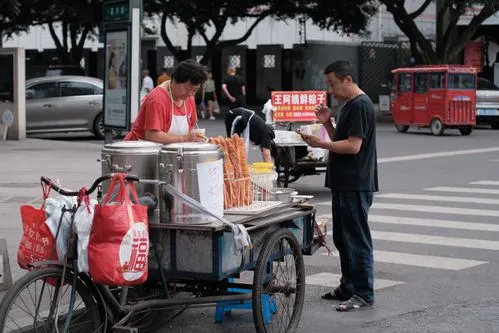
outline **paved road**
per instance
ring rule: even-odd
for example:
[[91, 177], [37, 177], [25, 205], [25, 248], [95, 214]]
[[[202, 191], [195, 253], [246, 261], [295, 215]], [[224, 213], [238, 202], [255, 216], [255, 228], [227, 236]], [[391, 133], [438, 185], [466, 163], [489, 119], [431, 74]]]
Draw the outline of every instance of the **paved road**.
[[[333, 310], [333, 303], [320, 300], [321, 293], [336, 285], [339, 278], [339, 261], [337, 256], [327, 256], [324, 250], [311, 257], [306, 257], [307, 293], [300, 331], [329, 332], [495, 332], [499, 326], [499, 299], [497, 278], [499, 271], [499, 176], [497, 172], [499, 164], [499, 131], [477, 130], [469, 137], [460, 136], [458, 132], [450, 131], [443, 137], [432, 137], [427, 130], [413, 130], [405, 134], [397, 133], [391, 125], [381, 124], [377, 127], [381, 191], [376, 196], [370, 214], [371, 225], [375, 248], [375, 285], [377, 292], [376, 309], [366, 312], [341, 314]], [[170, 323], [168, 332], [254, 332], [252, 317], [249, 311], [235, 311], [226, 318], [224, 325], [214, 324], [214, 309], [192, 309]], [[61, 144], [81, 150], [81, 154], [70, 153], [71, 160], [57, 168], [34, 164], [42, 171], [75, 174], [78, 164], [84, 166], [93, 165], [87, 160], [99, 152], [101, 142], [82, 137]], [[323, 187], [323, 175], [304, 177], [290, 185], [301, 193], [313, 195], [318, 217], [330, 220], [330, 194]], [[201, 121], [201, 127], [206, 127], [209, 134], [223, 134], [222, 121]], [[13, 218], [16, 214], [16, 207], [0, 197], [0, 211]], [[85, 179], [98, 172], [95, 168], [80, 175], [73, 181]], [[9, 179], [0, 175], [0, 195], [5, 192], [2, 183], [21, 181]], [[36, 182], [36, 178], [26, 176], [29, 168], [22, 168], [25, 182]], [[10, 151], [7, 155], [9, 161], [24, 161]], [[258, 160], [258, 151], [252, 149], [249, 160]], [[10, 231], [9, 235], [15, 243], [19, 231]], [[16, 177], [14, 172], [6, 171], [11, 178]], [[7, 168], [6, 162], [2, 159], [0, 166]], [[47, 150], [47, 154], [54, 155], [58, 152]], [[78, 154], [84, 163], [76, 160]], [[10, 222], [9, 228], [18, 224]]]

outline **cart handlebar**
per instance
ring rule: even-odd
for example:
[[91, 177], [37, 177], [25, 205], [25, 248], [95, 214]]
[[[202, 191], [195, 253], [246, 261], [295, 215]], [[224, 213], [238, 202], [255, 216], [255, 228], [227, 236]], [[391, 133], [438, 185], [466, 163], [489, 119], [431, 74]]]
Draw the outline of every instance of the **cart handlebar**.
[[[60, 194], [66, 196], [77, 196], [81, 193], [78, 191], [74, 191], [65, 189], [55, 184], [49, 177], [41, 176], [41, 182], [49, 186], [54, 190]], [[89, 195], [97, 189], [98, 185], [104, 181], [111, 179], [115, 175], [112, 173], [106, 174], [96, 179], [89, 189], [85, 191], [85, 195]], [[125, 178], [126, 181], [139, 181], [138, 177], [131, 175], [127, 175]]]

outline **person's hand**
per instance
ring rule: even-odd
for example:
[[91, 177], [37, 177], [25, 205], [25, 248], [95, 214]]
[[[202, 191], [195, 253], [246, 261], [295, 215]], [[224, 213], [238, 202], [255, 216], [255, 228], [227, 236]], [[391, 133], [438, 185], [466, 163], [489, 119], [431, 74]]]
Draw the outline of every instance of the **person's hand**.
[[330, 121], [330, 110], [327, 106], [323, 104], [318, 104], [320, 105], [316, 105], [314, 110], [317, 118], [323, 124]]
[[314, 148], [317, 147], [321, 147], [323, 142], [317, 137], [316, 136], [304, 134], [300, 133], [301, 136], [304, 142], [308, 144], [309, 146]]
[[232, 102], [235, 102], [236, 101], [236, 97], [235, 99], [232, 95], [230, 98], [229, 96], [229, 100]]
[[190, 133], [186, 135], [184, 135], [184, 141], [187, 142], [204, 142], [206, 139], [204, 135], [200, 133]]

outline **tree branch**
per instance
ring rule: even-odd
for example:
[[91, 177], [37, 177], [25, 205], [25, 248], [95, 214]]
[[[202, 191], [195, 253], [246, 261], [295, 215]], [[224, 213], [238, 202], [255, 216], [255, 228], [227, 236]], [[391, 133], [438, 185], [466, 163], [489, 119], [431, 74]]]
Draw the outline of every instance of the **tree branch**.
[[253, 22], [253, 23], [244, 35], [239, 38], [230, 40], [223, 41], [219, 43], [218, 42], [217, 48], [223, 48], [229, 46], [236, 45], [245, 41], [250, 37], [253, 31], [258, 24], [259, 23], [265, 18], [266, 18], [268, 14], [263, 14], [265, 15], [262, 15]]
[[62, 46], [58, 36], [57, 35], [54, 28], [53, 23], [54, 22], [50, 22], [46, 23], [48, 24], [50, 34], [55, 44], [57, 49], [59, 50], [63, 50], [63, 46]]
[[466, 42], [472, 39], [473, 35], [477, 32], [481, 25], [487, 18], [491, 16], [496, 12], [496, 8], [490, 4], [486, 4], [482, 9], [478, 15], [474, 16], [470, 23], [466, 27], [458, 36], [456, 30], [456, 43], [452, 43], [452, 51], [449, 52], [449, 58], [452, 59], [458, 55], [464, 48]]
[[408, 15], [412, 19], [418, 18], [417, 17], [420, 15], [426, 10], [429, 5], [433, 0], [425, 0], [425, 1], [421, 6], [421, 7], [414, 12]]
[[178, 49], [175, 48], [175, 47], [169, 38], [166, 29], [166, 23], [168, 15], [168, 14], [164, 12], [162, 13], [161, 26], [161, 36], [163, 41], [169, 50], [175, 58], [175, 59], [180, 60], [181, 58], [181, 54]]

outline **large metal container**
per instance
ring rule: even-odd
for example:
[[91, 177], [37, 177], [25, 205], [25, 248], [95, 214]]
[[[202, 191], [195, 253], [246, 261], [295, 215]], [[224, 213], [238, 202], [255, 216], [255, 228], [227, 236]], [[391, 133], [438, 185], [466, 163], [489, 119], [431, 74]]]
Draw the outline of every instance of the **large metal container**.
[[[197, 164], [201, 163], [214, 162], [223, 158], [223, 152], [216, 144], [202, 143], [174, 143], [162, 147], [159, 153], [159, 179], [167, 182], [178, 190], [199, 202], [200, 198], [197, 168]], [[168, 194], [164, 188], [160, 188], [160, 220], [164, 223], [188, 223], [197, 224], [209, 221], [197, 211], [185, 205], [179, 200]], [[223, 199], [223, 189], [220, 195]], [[221, 187], [223, 188], [223, 179]]]
[[[106, 144], [101, 151], [102, 174], [117, 172], [127, 172], [142, 179], [158, 179], [158, 155], [162, 145], [156, 143], [145, 141], [123, 141], [110, 144]], [[159, 191], [157, 185], [143, 184], [138, 183], [137, 190], [139, 196], [147, 192], [153, 194], [159, 199]], [[157, 210], [151, 217], [151, 220], [159, 220], [159, 206]], [[110, 181], [107, 181], [102, 185], [105, 193]]]

